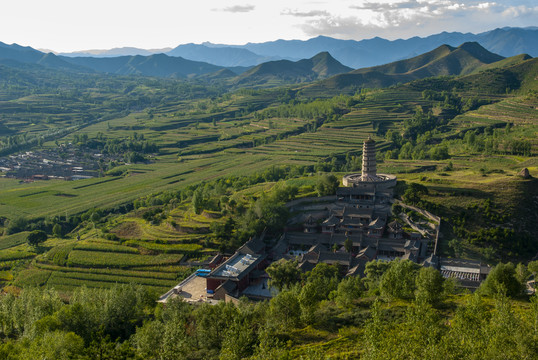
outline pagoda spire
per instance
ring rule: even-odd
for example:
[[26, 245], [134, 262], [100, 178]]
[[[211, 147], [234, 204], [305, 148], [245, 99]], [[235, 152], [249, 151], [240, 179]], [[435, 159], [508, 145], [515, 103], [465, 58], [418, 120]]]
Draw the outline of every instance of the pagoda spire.
[[377, 178], [376, 171], [376, 153], [375, 142], [369, 135], [368, 140], [364, 141], [363, 147], [362, 170], [362, 178], [366, 179], [367, 177], [373, 178]]

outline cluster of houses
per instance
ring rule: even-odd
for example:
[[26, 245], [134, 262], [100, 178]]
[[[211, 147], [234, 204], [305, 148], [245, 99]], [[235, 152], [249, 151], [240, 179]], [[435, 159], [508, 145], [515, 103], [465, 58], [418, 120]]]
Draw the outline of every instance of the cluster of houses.
[[433, 266], [440, 270], [443, 276], [457, 278], [463, 287], [476, 288], [489, 272], [489, 268], [475, 261], [447, 259], [436, 256], [440, 219], [431, 214], [423, 212], [433, 219], [433, 231], [423, 231], [407, 218], [391, 220], [391, 207], [396, 176], [376, 173], [375, 142], [369, 138], [364, 144], [363, 153], [362, 173], [346, 175], [343, 179], [343, 187], [338, 188], [336, 195], [320, 203], [304, 205], [300, 202], [295, 202], [293, 210], [301, 212], [303, 217], [293, 222], [301, 225], [288, 227], [278, 241], [266, 242], [263, 235], [249, 241], [227, 259], [221, 257], [212, 261], [209, 272], [189, 278], [163, 296], [160, 301], [165, 301], [171, 296], [186, 297], [183, 290], [190, 282], [199, 281], [199, 294], [186, 293], [190, 300], [197, 301], [233, 300], [243, 296], [253, 299], [267, 299], [275, 295], [268, 285], [269, 277], [264, 270], [270, 263], [282, 259], [297, 260], [299, 269], [304, 272], [311, 271], [319, 262], [338, 266], [343, 276], [364, 276], [365, 264], [373, 260], [391, 261], [397, 258], [410, 260], [424, 266]]
[[99, 176], [99, 160], [108, 161], [102, 154], [90, 154], [77, 151], [73, 145], [69, 144], [62, 144], [58, 148], [24, 152], [0, 158], [0, 171], [7, 177], [12, 177], [29, 181], [54, 179], [73, 180], [85, 179]]

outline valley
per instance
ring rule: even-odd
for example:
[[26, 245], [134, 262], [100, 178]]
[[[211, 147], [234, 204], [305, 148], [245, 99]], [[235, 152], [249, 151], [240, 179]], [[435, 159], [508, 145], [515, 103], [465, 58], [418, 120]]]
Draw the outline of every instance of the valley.
[[505, 28], [479, 34], [447, 33], [405, 40], [338, 40], [322, 36], [305, 41], [287, 40], [231, 46], [208, 43], [156, 50], [125, 48], [60, 54], [0, 43], [0, 349], [0, 358], [116, 359], [254, 359], [533, 358], [536, 348], [537, 296], [532, 295], [538, 260], [538, 59], [518, 49], [534, 50], [536, 28]]

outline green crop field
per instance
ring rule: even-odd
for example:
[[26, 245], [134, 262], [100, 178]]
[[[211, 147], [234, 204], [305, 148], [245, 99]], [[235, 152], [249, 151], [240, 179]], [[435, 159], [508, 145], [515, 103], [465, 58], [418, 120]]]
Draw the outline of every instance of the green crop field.
[[[157, 106], [153, 111], [152, 120], [145, 114], [136, 113], [86, 126], [78, 133], [85, 133], [91, 138], [102, 132], [111, 138], [125, 138], [136, 132], [159, 146], [164, 152], [147, 163], [119, 167], [122, 176], [81, 180], [71, 182], [52, 180], [22, 184], [12, 179], [0, 179], [1, 201], [0, 216], [11, 217], [15, 216], [36, 217], [78, 213], [93, 207], [115, 206], [155, 192], [179, 188], [201, 181], [229, 175], [248, 174], [278, 164], [311, 164], [330, 156], [342, 156], [349, 152], [360, 154], [362, 143], [369, 135], [380, 141], [379, 134], [398, 127], [402, 121], [412, 116], [417, 106], [433, 106], [432, 101], [423, 100], [419, 91], [388, 90], [372, 92], [337, 120], [327, 121], [314, 132], [303, 127], [309, 122], [296, 118], [278, 118], [257, 120], [251, 115], [228, 118], [211, 123], [211, 114], [189, 115], [201, 111], [188, 103], [168, 104], [164, 107]], [[508, 102], [505, 106], [512, 110], [511, 115], [495, 116], [496, 112], [504, 109], [491, 110], [481, 109], [472, 114], [460, 116], [454, 120], [453, 127], [463, 129], [497, 125], [526, 114], [516, 104]], [[256, 96], [236, 96], [213, 105], [236, 110]], [[73, 138], [69, 135], [59, 141], [69, 141]], [[383, 150], [386, 144], [380, 142], [379, 149]], [[263, 105], [270, 104], [270, 100], [262, 100]], [[167, 130], [158, 130], [168, 126]]]

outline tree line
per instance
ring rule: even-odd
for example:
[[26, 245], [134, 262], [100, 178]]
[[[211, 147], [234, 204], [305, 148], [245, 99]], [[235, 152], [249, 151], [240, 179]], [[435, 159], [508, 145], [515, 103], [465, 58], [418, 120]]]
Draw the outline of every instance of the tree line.
[[[370, 359], [426, 359], [533, 358], [538, 350], [538, 333], [536, 326], [538, 299], [535, 295], [529, 298], [521, 297], [519, 276], [512, 264], [501, 264], [495, 267], [482, 287], [474, 294], [454, 295], [454, 284], [432, 268], [421, 268], [409, 261], [375, 262], [366, 263], [365, 278], [351, 277], [342, 278], [337, 266], [319, 264], [311, 272], [301, 273], [293, 261], [280, 261], [267, 268], [273, 287], [280, 290], [271, 300], [256, 302], [241, 299], [237, 304], [221, 302], [216, 305], [201, 304], [193, 305], [177, 299], [170, 300], [165, 306], [155, 303], [156, 296], [138, 285], [116, 285], [109, 289], [78, 288], [67, 300], [52, 289], [24, 288], [19, 294], [7, 293], [0, 295], [0, 358], [11, 359], [246, 359], [324, 358], [337, 354]], [[317, 341], [327, 344], [334, 338], [346, 340], [346, 347], [315, 346]], [[313, 346], [306, 346], [301, 334], [316, 334]], [[538, 271], [535, 265], [526, 267], [526, 271]]]

